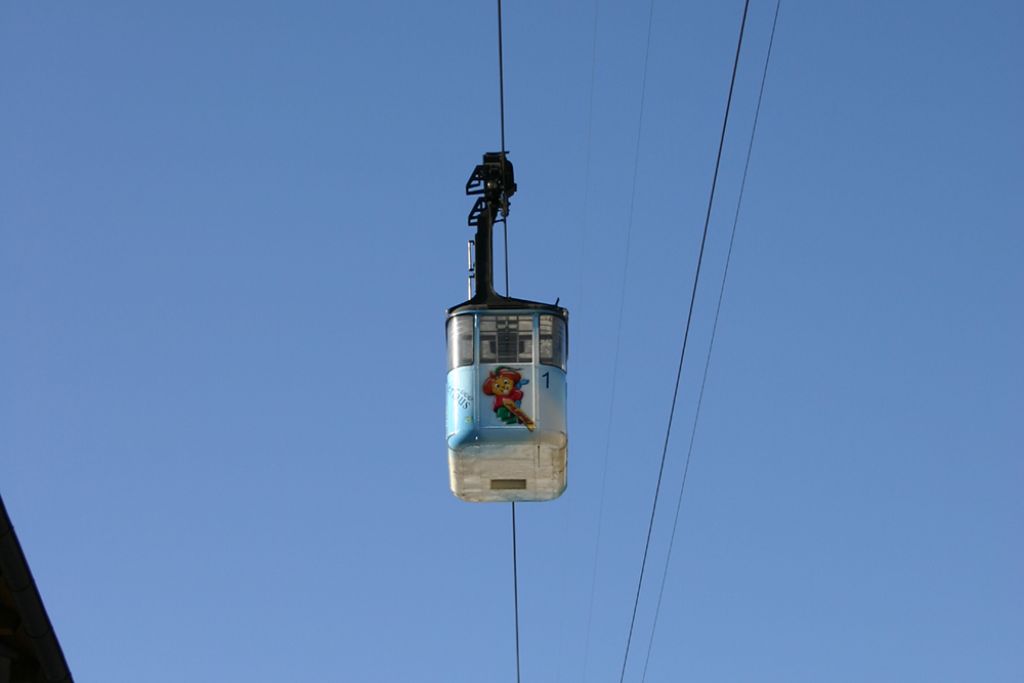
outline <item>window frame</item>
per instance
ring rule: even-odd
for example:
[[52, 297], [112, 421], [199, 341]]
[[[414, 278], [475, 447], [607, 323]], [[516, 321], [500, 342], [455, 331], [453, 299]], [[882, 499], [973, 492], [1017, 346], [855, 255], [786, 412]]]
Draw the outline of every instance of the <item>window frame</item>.
[[[478, 315], [478, 357], [480, 363], [523, 365], [533, 365], [536, 357], [536, 315], [532, 312], [514, 311], [486, 312]], [[509, 352], [507, 344], [510, 339], [510, 335], [514, 335], [513, 350]], [[493, 321], [493, 329], [486, 329], [485, 321], [489, 322]], [[493, 352], [487, 352], [485, 344], [493, 344]], [[523, 329], [524, 323], [528, 323], [528, 330]]]
[[[475, 365], [477, 356], [476, 316], [470, 313], [449, 316], [446, 326], [447, 363], [449, 372], [460, 367], [470, 367]], [[463, 340], [467, 339], [461, 326], [466, 324], [467, 321], [469, 325], [468, 346], [468, 362], [465, 362], [465, 354], [455, 352], [464, 350], [467, 346]], [[454, 327], [456, 348], [453, 350], [453, 325]], [[463, 332], [460, 336], [458, 332]]]
[[[567, 333], [567, 323], [563, 317], [552, 313], [537, 313], [536, 318], [536, 340], [538, 347], [537, 357], [538, 363], [550, 367], [556, 367], [564, 371], [566, 370], [568, 352]], [[552, 331], [550, 335], [552, 342], [552, 352], [546, 361], [541, 349], [544, 339], [542, 331], [542, 318], [549, 318], [552, 322]], [[555, 342], [557, 338], [559, 342], [556, 349]], [[558, 334], [554, 331], [558, 328]]]

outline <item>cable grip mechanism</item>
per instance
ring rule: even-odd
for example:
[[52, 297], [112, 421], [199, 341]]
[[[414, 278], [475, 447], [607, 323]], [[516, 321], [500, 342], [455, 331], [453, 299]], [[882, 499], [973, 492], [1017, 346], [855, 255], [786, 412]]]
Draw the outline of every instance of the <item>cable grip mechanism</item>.
[[482, 214], [488, 210], [491, 223], [496, 220], [499, 210], [503, 218], [508, 215], [510, 203], [509, 199], [515, 193], [517, 186], [515, 182], [513, 165], [507, 158], [507, 152], [488, 152], [483, 155], [483, 162], [475, 167], [466, 184], [466, 195], [478, 197], [467, 217], [468, 226], [477, 227]]

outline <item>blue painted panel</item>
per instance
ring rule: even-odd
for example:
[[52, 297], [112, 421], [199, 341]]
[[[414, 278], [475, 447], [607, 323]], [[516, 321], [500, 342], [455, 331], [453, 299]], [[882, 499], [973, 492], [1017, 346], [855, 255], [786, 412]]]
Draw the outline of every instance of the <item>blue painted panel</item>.
[[[500, 444], [549, 444], [564, 448], [566, 441], [566, 373], [559, 367], [536, 363], [479, 363], [479, 332], [477, 328], [474, 333], [475, 364], [452, 369], [448, 374], [446, 396], [446, 435], [449, 448], [473, 457], [496, 457], [500, 452]], [[537, 338], [535, 334], [532, 357], [538, 358]], [[489, 448], [488, 444], [498, 447], [499, 451]], [[518, 310], [508, 314], [522, 314]]]
[[454, 447], [469, 440], [475, 440], [476, 424], [476, 410], [477, 400], [475, 387], [476, 365], [457, 367], [450, 371], [447, 378], [446, 415], [446, 431], [449, 447]]

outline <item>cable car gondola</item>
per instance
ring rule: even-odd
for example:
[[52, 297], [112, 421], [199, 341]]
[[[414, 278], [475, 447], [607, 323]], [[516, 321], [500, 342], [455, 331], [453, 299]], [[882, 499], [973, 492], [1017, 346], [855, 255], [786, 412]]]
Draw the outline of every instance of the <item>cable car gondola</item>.
[[448, 361], [446, 425], [451, 491], [465, 501], [544, 501], [558, 498], [566, 487], [567, 442], [566, 413], [567, 310], [557, 305], [499, 296], [493, 289], [492, 226], [507, 216], [509, 199], [516, 189], [512, 167], [505, 152], [485, 153], [482, 163], [475, 168], [466, 185], [466, 195], [478, 195], [467, 223], [476, 228], [474, 264], [471, 255], [470, 276], [475, 282], [475, 295], [446, 311]]

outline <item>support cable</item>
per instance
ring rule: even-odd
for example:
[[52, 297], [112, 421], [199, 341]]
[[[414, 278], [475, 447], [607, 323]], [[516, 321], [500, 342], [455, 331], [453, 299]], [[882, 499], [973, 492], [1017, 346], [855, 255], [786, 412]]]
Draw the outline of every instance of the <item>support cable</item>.
[[500, 128], [501, 138], [501, 153], [505, 153], [505, 126], [504, 103], [503, 51], [502, 5], [501, 0], [497, 0], [498, 40], [499, 89]]
[[680, 384], [689, 334], [691, 326], [703, 257], [705, 249], [727, 127], [749, 5], [749, 0], [745, 0], [730, 83], [709, 197], [691, 293], [690, 300], [669, 415], [662, 452], [643, 556], [634, 599], [634, 603], [620, 676], [620, 683], [624, 680], [627, 663], [646, 566], [657, 506]]
[[[505, 132], [504, 82], [503, 53], [502, 1], [497, 0], [498, 40], [499, 91], [500, 129], [500, 135], [502, 160], [504, 163], [506, 157]], [[509, 297], [509, 270], [507, 216], [503, 213], [502, 219], [504, 246], [505, 293], [505, 297]]]
[[[584, 302], [586, 290], [583, 285], [583, 275], [586, 262], [589, 225], [588, 209], [589, 208], [592, 156], [592, 138], [599, 10], [599, 0], [594, 0], [593, 7], [591, 59], [585, 131], [585, 155], [581, 210], [581, 234], [577, 276], [578, 299], [575, 310], [575, 316], [579, 321]], [[567, 610], [562, 610], [560, 617], [561, 651], [566, 651], [565, 643], [569, 632], [565, 627]], [[563, 530], [562, 547], [569, 548], [568, 542], [570, 523], [570, 506], [565, 506], [565, 521]], [[562, 573], [562, 595], [568, 595], [568, 562], [563, 562]], [[584, 659], [584, 669], [580, 679], [586, 681], [586, 664], [590, 627], [588, 623]], [[558, 657], [555, 681], [562, 679], [563, 657]], [[592, 614], [588, 613], [588, 622]]]
[[517, 563], [516, 521], [516, 509], [514, 500], [511, 505], [512, 509], [512, 541], [514, 597], [515, 613], [515, 640], [516, 662], [516, 682], [520, 683], [520, 650], [519, 627], [518, 588]]
[[612, 377], [609, 395], [608, 417], [605, 422], [604, 450], [597, 527], [593, 561], [584, 650], [583, 680], [587, 680], [586, 673], [589, 656], [592, 621], [598, 573], [598, 562], [603, 528], [604, 504], [606, 496], [607, 474], [615, 402], [617, 390], [625, 298], [629, 271], [629, 263], [638, 177], [638, 172], [646, 96], [646, 89], [653, 22], [654, 0], [650, 0], [647, 32], [641, 80], [637, 131], [634, 152], [631, 189], [627, 218], [626, 236], [623, 260], [622, 281], [618, 311], [616, 321], [616, 334], [612, 368]]
[[[516, 508], [514, 500], [511, 504], [512, 534], [512, 558], [515, 625], [515, 644], [516, 682], [520, 683], [520, 644], [517, 556], [516, 519]], [[499, 96], [501, 149], [503, 168], [506, 154], [505, 139], [504, 84], [503, 53], [502, 2], [497, 0], [498, 38]], [[505, 296], [509, 297], [509, 270], [507, 216], [503, 211], [502, 218], [504, 241]]]
[[686, 458], [676, 506], [675, 514], [656, 604], [651, 632], [641, 678], [641, 683], [645, 680], [655, 635], [679, 519], [681, 506], [691, 460], [712, 355], [737, 228], [757, 127], [774, 40], [781, 0], [777, 0], [760, 85], [737, 202], [716, 308], [714, 319], [692, 426]]

